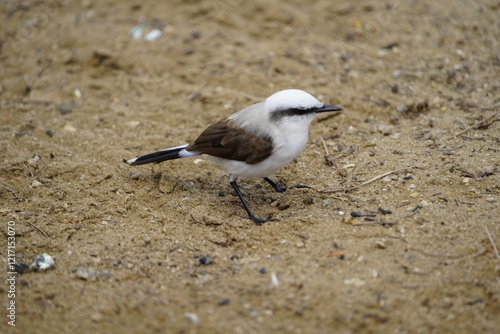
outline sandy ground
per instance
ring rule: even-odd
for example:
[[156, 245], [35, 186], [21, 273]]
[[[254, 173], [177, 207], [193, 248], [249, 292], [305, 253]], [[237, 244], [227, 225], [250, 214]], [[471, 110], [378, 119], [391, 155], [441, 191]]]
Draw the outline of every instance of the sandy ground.
[[[0, 285], [0, 333], [495, 333], [500, 327], [500, 266], [486, 230], [500, 247], [499, 199], [500, 9], [499, 1], [312, 1], [305, 5], [299, 1], [91, 1], [42, 0], [38, 1], [0, 1], [0, 197], [2, 277], [8, 278], [8, 241], [15, 241], [15, 261], [30, 265], [38, 254], [47, 253], [56, 261], [51, 269], [15, 274], [15, 297], [10, 296], [11, 284]], [[248, 220], [223, 171], [203, 160], [178, 160], [156, 165], [130, 167], [122, 160], [191, 141], [209, 124], [286, 87], [306, 90], [324, 102], [344, 108], [340, 116], [321, 115], [311, 126], [309, 145], [303, 154], [273, 177], [282, 185], [307, 184], [313, 188], [276, 193], [262, 180], [240, 182], [243, 191], [257, 216], [272, 216], [280, 220], [257, 226]], [[162, 36], [152, 41], [131, 38], [129, 30], [144, 22], [162, 29]], [[15, 327], [9, 326], [6, 307], [15, 300]]]

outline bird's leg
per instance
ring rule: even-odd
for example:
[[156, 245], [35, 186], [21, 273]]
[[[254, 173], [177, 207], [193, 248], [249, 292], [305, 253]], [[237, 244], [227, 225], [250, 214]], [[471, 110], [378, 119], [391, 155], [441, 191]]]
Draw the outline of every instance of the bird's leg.
[[244, 198], [243, 197], [239, 188], [235, 181], [230, 181], [230, 183], [233, 188], [238, 196], [249, 216], [248, 219], [250, 219], [256, 223], [257, 225], [261, 225], [266, 222], [271, 221], [277, 221], [277, 219], [272, 219], [271, 217], [263, 218], [258, 218], [254, 216]]
[[283, 187], [279, 185], [267, 177], [264, 177], [264, 180], [270, 184], [275, 190], [276, 191], [282, 193], [280, 192], [284, 192], [289, 189], [298, 188], [310, 188], [309, 186], [305, 185], [297, 185], [290, 187]]

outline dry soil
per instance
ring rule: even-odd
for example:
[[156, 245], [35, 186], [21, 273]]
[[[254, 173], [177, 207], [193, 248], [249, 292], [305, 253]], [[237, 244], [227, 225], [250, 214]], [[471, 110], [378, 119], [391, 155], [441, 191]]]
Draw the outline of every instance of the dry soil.
[[[46, 0], [42, 1], [0, 1], [0, 197], [2, 278], [9, 276], [9, 240], [14, 242], [16, 263], [30, 265], [38, 254], [48, 253], [56, 262], [50, 269], [15, 274], [15, 298], [10, 295], [11, 284], [0, 284], [0, 333], [497, 333], [500, 326], [500, 266], [489, 237], [500, 246], [499, 200], [500, 10], [499, 1], [410, 1], [244, 1], [240, 0], [140, 1]], [[248, 220], [223, 171], [203, 160], [187, 159], [137, 167], [129, 166], [122, 160], [191, 141], [209, 124], [285, 88], [303, 89], [325, 102], [343, 107], [342, 115], [321, 115], [311, 126], [309, 143], [303, 155], [272, 177], [282, 185], [307, 184], [312, 188], [276, 193], [262, 180], [241, 182], [242, 189], [256, 215], [279, 218], [260, 227]], [[142, 23], [143, 35], [155, 27], [163, 34], [153, 41], [132, 38], [130, 31]], [[15, 327], [8, 324], [6, 307], [15, 300]]]

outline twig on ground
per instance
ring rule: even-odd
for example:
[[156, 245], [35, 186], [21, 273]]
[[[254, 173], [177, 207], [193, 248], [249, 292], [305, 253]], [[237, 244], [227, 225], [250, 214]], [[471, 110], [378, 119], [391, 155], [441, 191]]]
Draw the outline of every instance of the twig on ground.
[[485, 225], [485, 230], [490, 242], [491, 243], [493, 247], [494, 253], [500, 265], [500, 256], [497, 248], [489, 231], [487, 227]]
[[348, 192], [354, 190], [378, 180], [385, 177], [389, 175], [403, 172], [407, 170], [407, 167], [403, 169], [397, 170], [384, 173], [373, 178], [360, 184], [359, 186], [343, 189], [329, 190], [325, 190], [319, 192], [321, 193], [327, 193], [344, 192]]
[[14, 192], [15, 191], [7, 187], [3, 186], [2, 185], [2, 189], [3, 189], [8, 192], [9, 192], [14, 196], [14, 200], [18, 201], [22, 201], [21, 200], [18, 195]]
[[44, 235], [45, 237], [50, 238], [48, 234], [34, 224], [29, 222], [26, 223], [33, 227]]
[[450, 140], [463, 134], [473, 129], [475, 129], [481, 126], [482, 124], [498, 115], [498, 112], [493, 113], [493, 114], [482, 120], [477, 122], [471, 126], [468, 127], [462, 131], [456, 134], [449, 138], [447, 139]]
[[322, 136], [321, 139], [325, 152], [325, 155], [328, 159], [330, 156], [330, 154], [325, 141]]
[[476, 257], [485, 254], [486, 250], [485, 248], [480, 249], [479, 251], [475, 253], [470, 255], [468, 254], [458, 255], [440, 254], [434, 253], [430, 253], [420, 249], [416, 248], [411, 248], [411, 250], [419, 252], [424, 255], [434, 257], [442, 257], [456, 259], [467, 257]]

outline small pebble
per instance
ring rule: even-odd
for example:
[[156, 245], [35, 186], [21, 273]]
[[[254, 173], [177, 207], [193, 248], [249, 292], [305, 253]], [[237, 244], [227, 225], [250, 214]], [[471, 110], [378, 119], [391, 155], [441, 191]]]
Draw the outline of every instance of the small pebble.
[[29, 271], [31, 268], [30, 266], [23, 263], [16, 263], [15, 262], [13, 271], [18, 273], [21, 274], [22, 274]]
[[378, 207], [378, 211], [384, 215], [392, 214], [392, 211], [390, 210], [386, 210], [380, 207], [379, 209]]
[[398, 105], [400, 106], [396, 106], [398, 107], [396, 108], [398, 112], [404, 113], [408, 111], [408, 109], [406, 105]]
[[213, 263], [213, 258], [205, 256], [200, 256], [202, 257], [199, 257], [198, 261], [198, 265], [209, 265]]
[[221, 300], [217, 303], [218, 306], [222, 306], [226, 305], [230, 303], [230, 299], [229, 298], [225, 298]]
[[402, 71], [401, 70], [397, 70], [393, 72], [392, 75], [393, 78], [398, 78], [402, 75]]
[[271, 275], [271, 286], [276, 287], [280, 286], [279, 285], [279, 281], [277, 277], [275, 272], [272, 272]]
[[69, 102], [64, 102], [60, 103], [57, 107], [57, 109], [60, 113], [62, 115], [68, 114], [72, 112], [75, 106], [75, 102], [73, 101], [67, 101]]
[[360, 287], [366, 284], [366, 282], [358, 278], [351, 278], [353, 279], [348, 279], [344, 280], [344, 284], [348, 285], [352, 285], [356, 287]]
[[32, 184], [30, 185], [34, 188], [35, 188], [39, 187], [43, 185], [40, 181], [36, 180], [33, 180]]
[[361, 212], [353, 211], [350, 213], [351, 217], [362, 217], [363, 215], [363, 213]]
[[482, 168], [482, 172], [487, 176], [492, 175], [494, 172], [494, 166], [486, 166]]
[[77, 270], [76, 274], [77, 278], [88, 281], [96, 281], [97, 276], [96, 271], [94, 268], [90, 267], [79, 267]]
[[135, 128], [139, 127], [142, 123], [140, 121], [134, 120], [130, 120], [132, 121], [129, 121], [125, 124], [131, 128]]
[[188, 312], [186, 312], [185, 314], [184, 312], [184, 317], [188, 318], [193, 324], [198, 325], [200, 323], [200, 319], [199, 318], [196, 314]]
[[37, 256], [34, 261], [31, 267], [36, 270], [46, 270], [53, 266], [55, 262], [51, 256], [45, 253], [42, 254]]
[[30, 165], [32, 167], [36, 167], [40, 158], [39, 156], [36, 156], [27, 160], [28, 165]]
[[73, 127], [70, 123], [66, 123], [63, 128], [64, 131], [72, 132], [76, 132], [77, 131], [75, 127]]
[[312, 196], [308, 195], [303, 199], [303, 203], [307, 205], [310, 205], [314, 203], [314, 198]]
[[143, 174], [140, 172], [134, 172], [136, 173], [132, 174], [130, 178], [134, 180], [138, 180]]
[[495, 201], [495, 197], [489, 196], [488, 198], [487, 196], [485, 200], [489, 202], [494, 202]]

